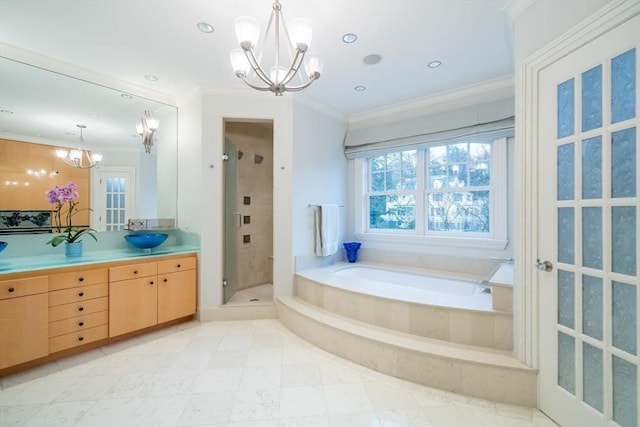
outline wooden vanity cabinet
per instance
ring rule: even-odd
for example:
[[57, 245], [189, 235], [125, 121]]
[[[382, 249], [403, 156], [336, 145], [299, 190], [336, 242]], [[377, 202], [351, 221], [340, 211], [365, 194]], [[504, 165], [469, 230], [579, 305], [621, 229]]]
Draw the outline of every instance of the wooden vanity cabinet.
[[113, 337], [177, 319], [193, 315], [196, 311], [196, 256], [182, 256], [167, 259], [156, 262], [147, 262], [110, 268], [110, 286], [109, 293], [110, 303], [109, 336]]
[[108, 294], [109, 290], [108, 283], [109, 277], [107, 268], [98, 268], [73, 271], [49, 275], [49, 352], [53, 353], [99, 340], [108, 338]]
[[109, 300], [110, 304], [109, 331], [109, 336], [113, 337], [138, 330], [157, 324], [157, 263], [153, 262], [134, 264], [110, 268]]
[[10, 280], [0, 281], [0, 369], [2, 369], [43, 357], [48, 356], [48, 280], [47, 276], [39, 276]]
[[158, 323], [162, 323], [194, 314], [196, 311], [196, 260], [194, 256], [190, 258], [180, 258], [164, 261], [158, 263]]

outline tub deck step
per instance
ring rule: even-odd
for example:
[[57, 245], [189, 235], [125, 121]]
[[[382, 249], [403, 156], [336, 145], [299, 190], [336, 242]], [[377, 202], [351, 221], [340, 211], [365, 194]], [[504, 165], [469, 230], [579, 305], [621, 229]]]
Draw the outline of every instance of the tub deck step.
[[517, 360], [507, 351], [454, 343], [400, 332], [348, 318], [323, 309], [294, 296], [278, 297], [278, 317], [290, 330], [323, 349], [357, 363], [398, 378], [449, 391], [500, 402], [535, 407], [537, 402], [536, 394], [537, 371]]

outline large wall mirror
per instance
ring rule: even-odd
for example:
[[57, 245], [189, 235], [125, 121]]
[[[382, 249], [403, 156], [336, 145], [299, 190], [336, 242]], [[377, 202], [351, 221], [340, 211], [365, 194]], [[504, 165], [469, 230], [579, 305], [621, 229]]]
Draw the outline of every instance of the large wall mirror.
[[[177, 107], [6, 58], [0, 56], [0, 234], [14, 234], [39, 231], [37, 214], [51, 209], [43, 190], [56, 185], [65, 185], [69, 180], [83, 184], [82, 206], [91, 208], [91, 214], [77, 225], [85, 225], [85, 221], [98, 231], [120, 230], [129, 218], [164, 218], [175, 219], [177, 215]], [[87, 126], [83, 130], [84, 143], [88, 150], [102, 154], [102, 161], [90, 169], [76, 169], [55, 158], [56, 148], [77, 149], [80, 143], [80, 129], [77, 125]], [[136, 128], [146, 111], [160, 122], [154, 136], [151, 151], [147, 153]]]

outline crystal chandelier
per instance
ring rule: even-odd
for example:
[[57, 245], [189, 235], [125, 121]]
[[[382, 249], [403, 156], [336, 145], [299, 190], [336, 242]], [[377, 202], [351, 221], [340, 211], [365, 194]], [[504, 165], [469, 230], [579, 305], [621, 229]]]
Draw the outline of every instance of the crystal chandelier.
[[137, 124], [136, 127], [139, 135], [142, 136], [142, 141], [145, 148], [145, 153], [150, 153], [153, 145], [153, 137], [155, 132], [159, 126], [159, 120], [151, 117], [149, 111], [145, 110], [144, 115], [141, 120], [141, 123]]
[[[305, 63], [305, 57], [311, 41], [312, 33], [311, 23], [307, 19], [297, 18], [290, 22], [288, 30], [285, 25], [279, 0], [275, 0], [265, 34], [263, 44], [265, 44], [273, 24], [275, 35], [275, 56], [268, 73], [260, 64], [265, 45], [256, 57], [255, 51], [260, 33], [260, 25], [256, 19], [249, 17], [238, 17], [235, 22], [235, 32], [241, 48], [231, 51], [230, 55], [231, 63], [237, 77], [241, 79], [251, 88], [261, 91], [270, 91], [280, 96], [287, 91], [299, 91], [307, 87], [321, 76], [322, 68], [322, 61], [316, 54], [309, 54]], [[284, 33], [289, 63], [287, 68], [281, 64], [280, 51], [281, 31]], [[298, 73], [302, 84], [295, 86], [289, 84]], [[298, 72], [303, 63], [307, 77], [306, 82]], [[259, 80], [253, 83], [247, 79], [251, 70]]]
[[98, 153], [92, 153], [86, 148], [83, 136], [83, 131], [86, 127], [86, 125], [77, 124], [76, 126], [80, 129], [79, 148], [70, 150], [60, 149], [56, 149], [56, 156], [69, 165], [76, 168], [83, 169], [91, 168], [98, 164], [102, 159], [102, 155]]

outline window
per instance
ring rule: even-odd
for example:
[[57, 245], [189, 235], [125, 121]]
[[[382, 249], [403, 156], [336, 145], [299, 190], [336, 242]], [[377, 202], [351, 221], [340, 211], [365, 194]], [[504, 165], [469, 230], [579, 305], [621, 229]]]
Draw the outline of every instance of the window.
[[459, 243], [470, 238], [488, 241], [500, 242], [493, 246], [506, 245], [506, 138], [467, 137], [453, 142], [428, 144], [423, 148], [392, 152], [373, 156], [360, 160], [362, 183], [357, 187], [361, 188], [364, 196], [356, 210], [361, 210], [363, 222], [355, 225], [363, 235], [378, 236], [413, 236], [424, 241], [436, 238], [458, 239]]

